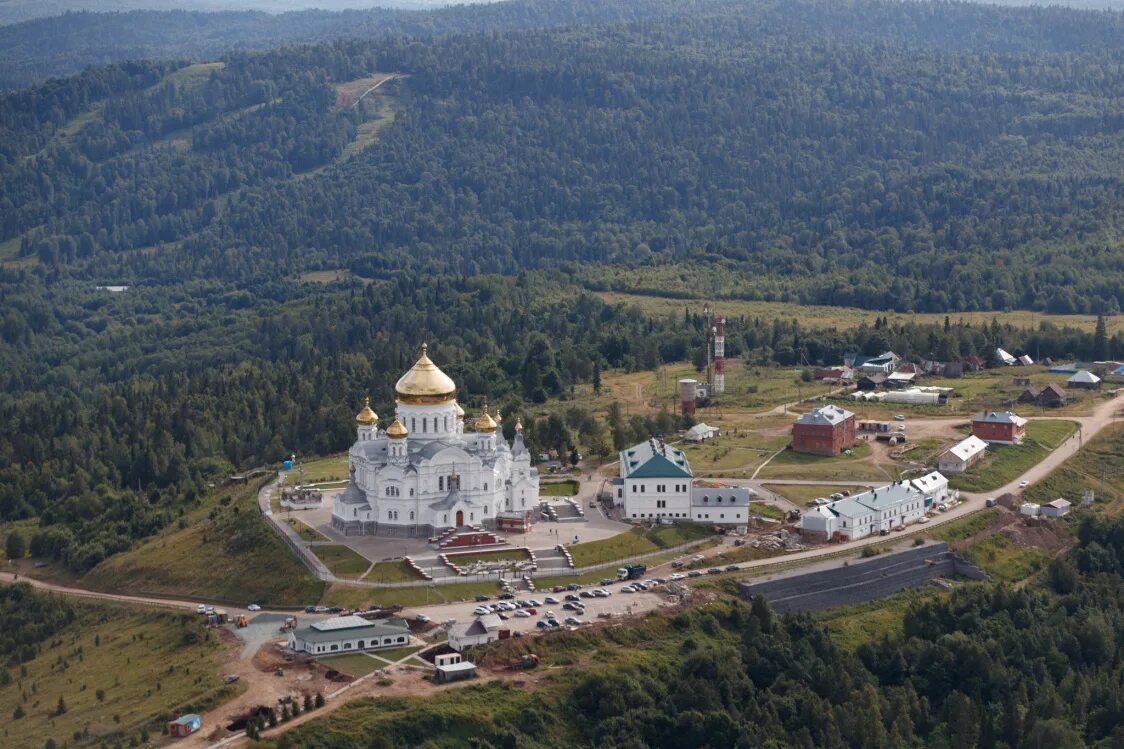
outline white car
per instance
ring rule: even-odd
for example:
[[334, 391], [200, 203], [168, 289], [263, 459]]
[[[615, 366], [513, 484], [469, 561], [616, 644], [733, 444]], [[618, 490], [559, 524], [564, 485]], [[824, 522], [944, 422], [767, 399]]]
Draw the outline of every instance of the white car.
[[921, 524], [925, 524], [929, 522], [929, 517], [927, 516], [921, 516], [918, 520], [917, 522]]
[[201, 604], [197, 606], [196, 611], [199, 614], [205, 614], [206, 612], [207, 607], [205, 605]]
[[473, 614], [477, 616], [484, 616], [493, 613], [490, 607], [478, 606], [473, 610]]
[[256, 612], [261, 611], [261, 607], [257, 604], [252, 603], [247, 606], [247, 610], [251, 612]]
[[530, 618], [531, 614], [524, 610], [518, 610], [514, 612], [514, 616], [518, 618]]
[[906, 417], [902, 414], [897, 414], [893, 416], [893, 419], [897, 421], [904, 421]]
[[631, 586], [623, 586], [620, 590], [620, 592], [625, 593], [635, 593], [636, 589]]
[[1024, 480], [1019, 483], [1020, 488], [1024, 488], [1028, 486], [1029, 485], [1029, 481], [1028, 480]]
[[556, 617], [555, 612], [547, 610], [544, 615], [543, 613], [543, 618], [546, 619], [555, 619]]
[[674, 573], [669, 576], [669, 580], [674, 581], [678, 581], [686, 578], [687, 575], [683, 573]]

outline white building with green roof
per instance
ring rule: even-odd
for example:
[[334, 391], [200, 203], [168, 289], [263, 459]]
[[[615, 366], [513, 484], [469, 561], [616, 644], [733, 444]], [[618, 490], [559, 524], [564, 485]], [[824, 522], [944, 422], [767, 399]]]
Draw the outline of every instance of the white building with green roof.
[[619, 478], [614, 480], [614, 503], [622, 508], [625, 520], [692, 520], [692, 473], [688, 460], [682, 451], [657, 439], [653, 438], [619, 452]]
[[408, 645], [410, 636], [408, 624], [403, 619], [392, 619], [371, 621], [355, 615], [350, 615], [316, 621], [307, 626], [291, 630], [288, 634], [288, 646], [293, 650], [313, 655], [322, 655], [400, 647]]

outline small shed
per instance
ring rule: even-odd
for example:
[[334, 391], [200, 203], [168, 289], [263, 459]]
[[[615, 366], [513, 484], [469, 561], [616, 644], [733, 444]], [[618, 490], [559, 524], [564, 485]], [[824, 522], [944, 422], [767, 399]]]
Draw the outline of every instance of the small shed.
[[476, 665], [470, 661], [462, 661], [454, 663], [448, 663], [436, 665], [436, 679], [438, 683], [446, 683], [471, 678], [476, 675]]
[[1030, 517], [1037, 517], [1039, 514], [1040, 506], [1034, 503], [1027, 502], [1020, 505], [1020, 513], [1025, 516]]
[[691, 442], [703, 442], [718, 437], [720, 432], [719, 428], [710, 426], [704, 423], [699, 423], [688, 429], [684, 435], [685, 440]]
[[1063, 498], [1058, 498], [1041, 506], [1041, 511], [1044, 516], [1054, 518], [1058, 518], [1063, 517], [1069, 513], [1071, 507], [1071, 503]]
[[197, 714], [187, 714], [167, 723], [169, 737], [185, 737], [197, 731], [201, 728], [201, 717]]

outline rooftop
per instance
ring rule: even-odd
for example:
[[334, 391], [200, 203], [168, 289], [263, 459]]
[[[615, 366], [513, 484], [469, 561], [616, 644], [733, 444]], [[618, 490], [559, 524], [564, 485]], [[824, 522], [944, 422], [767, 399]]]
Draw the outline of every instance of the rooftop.
[[958, 443], [947, 451], [952, 454], [957, 458], [961, 460], [967, 460], [983, 451], [987, 449], [987, 443], [976, 436], [972, 435]]
[[1009, 411], [1003, 412], [988, 412], [979, 412], [973, 416], [973, 422], [979, 422], [1013, 424], [1016, 426], [1024, 426], [1027, 420]]
[[668, 478], [691, 477], [691, 470], [685, 454], [676, 448], [667, 445], [661, 440], [653, 438], [625, 450], [619, 454], [621, 478]]
[[835, 425], [843, 422], [850, 418], [855, 417], [853, 413], [836, 405], [829, 405], [814, 409], [800, 416], [796, 421], [797, 424], [808, 425]]

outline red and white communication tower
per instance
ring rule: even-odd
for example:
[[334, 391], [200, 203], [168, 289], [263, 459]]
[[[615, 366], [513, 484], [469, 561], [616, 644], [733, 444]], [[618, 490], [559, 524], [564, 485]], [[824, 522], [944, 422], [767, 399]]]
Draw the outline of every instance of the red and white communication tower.
[[714, 378], [712, 387], [712, 391], [716, 394], [720, 394], [724, 393], [724, 344], [725, 338], [724, 333], [725, 317], [717, 317], [714, 332]]

